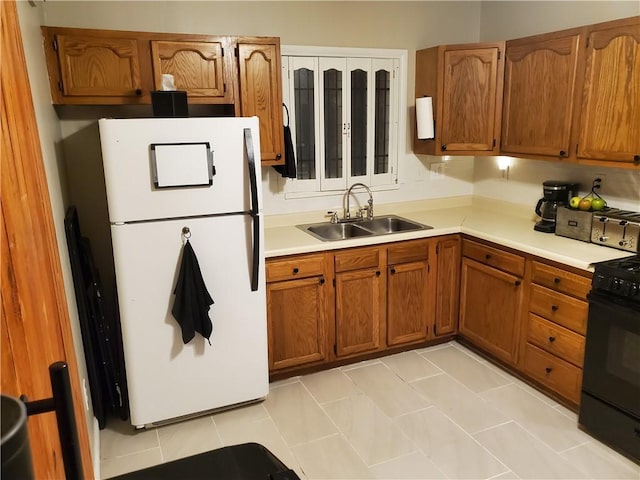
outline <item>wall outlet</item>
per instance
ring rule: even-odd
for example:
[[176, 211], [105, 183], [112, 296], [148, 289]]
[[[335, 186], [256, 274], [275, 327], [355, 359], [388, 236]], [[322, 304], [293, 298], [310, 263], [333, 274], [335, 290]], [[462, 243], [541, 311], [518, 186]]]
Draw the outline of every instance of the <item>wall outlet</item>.
[[602, 194], [603, 190], [604, 192], [606, 188], [605, 186], [606, 182], [606, 174], [600, 173], [596, 173], [594, 177], [594, 181], [596, 179], [600, 179], [600, 188], [595, 190], [597, 193]]
[[429, 167], [430, 174], [429, 176], [430, 180], [442, 180], [445, 176], [446, 162], [438, 162], [436, 163], [431, 163]]

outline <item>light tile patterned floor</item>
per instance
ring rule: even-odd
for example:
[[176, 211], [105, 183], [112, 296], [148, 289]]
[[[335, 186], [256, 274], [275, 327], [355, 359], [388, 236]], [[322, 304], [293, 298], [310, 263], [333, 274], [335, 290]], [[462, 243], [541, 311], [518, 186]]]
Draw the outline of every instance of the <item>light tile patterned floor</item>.
[[576, 414], [456, 343], [417, 350], [273, 383], [268, 398], [260, 404], [135, 433], [127, 424], [114, 422], [101, 432], [101, 476], [105, 478], [223, 446], [247, 442], [261, 443], [305, 479], [518, 479], [640, 479], [640, 467], [597, 441], [577, 428]]

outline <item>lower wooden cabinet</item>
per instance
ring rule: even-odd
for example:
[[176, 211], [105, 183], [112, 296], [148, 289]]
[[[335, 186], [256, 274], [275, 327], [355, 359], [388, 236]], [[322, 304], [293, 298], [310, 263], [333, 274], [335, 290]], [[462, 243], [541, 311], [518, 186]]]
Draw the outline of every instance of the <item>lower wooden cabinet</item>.
[[341, 357], [375, 351], [381, 348], [381, 330], [384, 318], [384, 277], [382, 269], [382, 252], [380, 247], [363, 247], [335, 253], [335, 353], [337, 357]]
[[435, 289], [435, 317], [433, 331], [434, 337], [449, 336], [455, 334], [458, 330], [460, 278], [461, 250], [461, 240], [459, 235], [451, 235], [434, 239], [436, 269], [434, 273], [435, 279], [433, 289]]
[[510, 363], [515, 363], [518, 343], [518, 332], [519, 318], [523, 295], [522, 279], [514, 275], [482, 264], [467, 258], [463, 258], [462, 265], [461, 305], [459, 330], [462, 335], [501, 360]]
[[590, 288], [591, 279], [586, 273], [582, 275], [556, 265], [551, 265], [532, 260], [530, 264], [531, 275], [526, 328], [521, 340], [524, 353], [519, 366], [525, 373], [547, 389], [555, 393], [574, 405], [579, 405], [588, 310], [586, 295]]
[[387, 345], [392, 346], [427, 340], [429, 333], [429, 328], [432, 323], [432, 304], [430, 296], [429, 265], [430, 240], [417, 240], [390, 245], [387, 250]]
[[525, 348], [523, 359], [523, 369], [525, 374], [577, 405], [580, 395], [582, 379], [582, 369], [551, 354], [531, 344], [527, 344]]
[[451, 339], [457, 330], [461, 242], [459, 234], [317, 253], [268, 259], [266, 265], [270, 372], [291, 374], [301, 369], [353, 359], [390, 349], [406, 348], [440, 338]]
[[266, 286], [268, 335], [269, 367], [270, 371], [318, 363], [327, 360], [328, 341], [327, 336], [327, 295], [328, 287], [324, 272], [324, 254], [317, 254], [267, 262], [267, 288]]

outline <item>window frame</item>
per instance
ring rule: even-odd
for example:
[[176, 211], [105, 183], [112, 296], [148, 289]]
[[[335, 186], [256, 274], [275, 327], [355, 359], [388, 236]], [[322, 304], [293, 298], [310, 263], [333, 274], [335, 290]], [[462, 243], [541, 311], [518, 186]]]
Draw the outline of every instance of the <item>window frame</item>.
[[[366, 183], [374, 190], [389, 190], [398, 188], [398, 161], [405, 152], [401, 151], [401, 139], [406, 138], [407, 86], [407, 50], [341, 47], [321, 47], [282, 45], [281, 49], [283, 76], [283, 101], [288, 107], [292, 132], [295, 141], [295, 111], [293, 93], [293, 78], [289, 78], [290, 67], [289, 60], [297, 63], [296, 68], [304, 67], [305, 62], [316, 58], [314, 74], [314, 97], [316, 117], [315, 127], [316, 143], [315, 147], [316, 165], [316, 178], [307, 180], [289, 179], [281, 179], [284, 183], [285, 198], [300, 198], [341, 194], [351, 184], [358, 181]], [[345, 96], [349, 79], [349, 59], [355, 59], [354, 64], [358, 65], [358, 59], [369, 60], [371, 67], [368, 82], [368, 88], [375, 89], [375, 72], [382, 64], [385, 68], [391, 60], [393, 79], [397, 92], [397, 104], [393, 105], [389, 119], [390, 125], [389, 152], [390, 160], [388, 173], [375, 174], [374, 141], [375, 132], [374, 125], [374, 108], [369, 109], [367, 147], [373, 160], [369, 165], [367, 177], [352, 176], [348, 168], [347, 153], [346, 141], [343, 145], [343, 177], [339, 179], [324, 179], [320, 171], [324, 166], [324, 149], [321, 123], [323, 116], [320, 94], [322, 87], [322, 65], [324, 57], [332, 57], [338, 60], [345, 60], [347, 77], [342, 79]], [[343, 108], [350, 108], [350, 105], [343, 104]]]

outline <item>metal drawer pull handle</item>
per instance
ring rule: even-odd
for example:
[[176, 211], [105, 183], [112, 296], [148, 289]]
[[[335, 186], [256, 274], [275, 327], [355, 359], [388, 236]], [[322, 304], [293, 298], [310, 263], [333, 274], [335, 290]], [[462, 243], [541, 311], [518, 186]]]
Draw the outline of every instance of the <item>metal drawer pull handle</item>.
[[546, 373], [551, 373], [553, 369], [551, 368], [553, 367], [546, 367], [545, 369]]
[[560, 308], [556, 305], [552, 305], [551, 308], [553, 312], [554, 310], [554, 312], [558, 310]]
[[396, 272], [397, 271], [393, 268], [391, 268], [390, 272], [392, 273], [390, 274], [395, 274]]
[[561, 280], [560, 278], [555, 277], [554, 279], [554, 283], [557, 284], [559, 284]]
[[521, 281], [519, 280], [515, 280], [514, 283], [515, 286], [519, 286], [521, 285]]
[[554, 336], [549, 336], [549, 342], [553, 343], [556, 339]]
[[294, 269], [293, 267], [293, 274], [295, 274], [299, 273], [299, 268], [295, 267]]
[[486, 260], [490, 260], [491, 259], [491, 255], [490, 254], [486, 254], [485, 257]]

